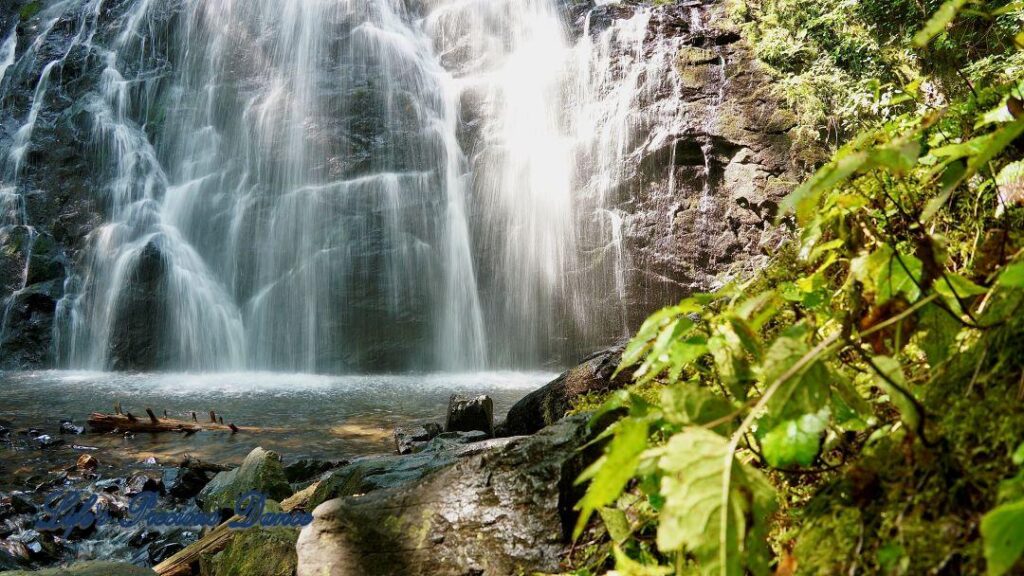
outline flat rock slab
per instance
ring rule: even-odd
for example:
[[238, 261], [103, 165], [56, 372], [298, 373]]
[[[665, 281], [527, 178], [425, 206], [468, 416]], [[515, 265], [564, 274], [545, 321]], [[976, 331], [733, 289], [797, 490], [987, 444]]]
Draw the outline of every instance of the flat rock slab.
[[314, 509], [314, 522], [303, 529], [297, 544], [299, 563], [297, 576], [357, 576], [430, 574], [434, 576], [497, 575], [560, 570], [559, 562], [567, 546], [575, 515], [572, 509], [580, 494], [572, 482], [595, 455], [592, 450], [580, 451], [592, 436], [585, 416], [573, 416], [547, 428], [533, 436], [486, 442], [480, 450], [461, 449], [461, 453], [447, 456], [452, 460], [412, 483], [330, 500]]
[[50, 568], [38, 571], [8, 571], [0, 572], [4, 576], [155, 576], [155, 572], [150, 569], [137, 566], [131, 564], [100, 561], [91, 561], [73, 564], [65, 567]]

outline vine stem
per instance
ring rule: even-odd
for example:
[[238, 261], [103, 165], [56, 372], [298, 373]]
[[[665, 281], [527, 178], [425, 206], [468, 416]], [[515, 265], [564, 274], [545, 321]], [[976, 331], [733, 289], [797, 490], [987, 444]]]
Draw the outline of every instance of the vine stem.
[[739, 443], [743, 436], [766, 406], [773, 396], [783, 384], [802, 371], [821, 356], [832, 351], [831, 348], [840, 342], [841, 332], [837, 332], [821, 342], [801, 358], [769, 386], [758, 402], [745, 418], [738, 429], [733, 433], [726, 451], [722, 485], [722, 504], [720, 516], [719, 556], [720, 560], [720, 573], [724, 576], [728, 575], [728, 554], [727, 539], [729, 511], [729, 495], [734, 455]]

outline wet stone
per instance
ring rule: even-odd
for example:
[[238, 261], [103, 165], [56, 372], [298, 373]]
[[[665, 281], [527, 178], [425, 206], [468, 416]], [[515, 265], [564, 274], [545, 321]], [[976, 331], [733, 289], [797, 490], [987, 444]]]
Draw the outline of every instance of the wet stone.
[[155, 492], [161, 494], [165, 494], [165, 489], [164, 484], [161, 478], [157, 478], [145, 473], [139, 473], [132, 476], [127, 482], [125, 486], [124, 493], [130, 497], [143, 492]]
[[493, 436], [494, 429], [493, 420], [493, 402], [489, 396], [483, 395], [474, 398], [470, 398], [459, 395], [452, 395], [449, 400], [448, 410], [445, 428], [445, 432], [467, 432], [476, 430], [484, 432], [489, 436]]
[[396, 428], [394, 432], [395, 445], [397, 454], [408, 454], [420, 451], [426, 447], [428, 442], [443, 432], [441, 426], [435, 423], [428, 423], [421, 426]]
[[98, 466], [98, 460], [90, 454], [81, 454], [76, 461], [76, 466], [79, 470], [86, 471], [94, 471]]
[[75, 425], [71, 420], [61, 420], [60, 427], [60, 434], [75, 435], [80, 435], [84, 433], [84, 427]]

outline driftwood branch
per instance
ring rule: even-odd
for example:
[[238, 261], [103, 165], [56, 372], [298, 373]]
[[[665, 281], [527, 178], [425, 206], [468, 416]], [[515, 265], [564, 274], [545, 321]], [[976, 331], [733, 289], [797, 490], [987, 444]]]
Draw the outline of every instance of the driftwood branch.
[[182, 432], [189, 434], [205, 430], [224, 431], [229, 431], [233, 434], [243, 431], [258, 432], [259, 428], [247, 427], [239, 427], [232, 423], [226, 425], [216, 421], [201, 424], [194, 421], [181, 420], [170, 418], [158, 418], [152, 409], [146, 408], [148, 419], [144, 420], [137, 418], [129, 412], [124, 415], [114, 414], [92, 413], [88, 419], [88, 425], [91, 430], [99, 432], [107, 432], [117, 430], [135, 432], [149, 432], [153, 433], [166, 432]]

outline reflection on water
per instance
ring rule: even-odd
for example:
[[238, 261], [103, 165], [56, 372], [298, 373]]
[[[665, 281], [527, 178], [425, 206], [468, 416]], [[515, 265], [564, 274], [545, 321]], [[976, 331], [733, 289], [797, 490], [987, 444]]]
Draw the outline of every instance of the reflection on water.
[[[73, 464], [77, 444], [99, 448], [106, 464], [138, 462], [152, 455], [162, 462], [189, 454], [214, 462], [237, 463], [256, 445], [275, 450], [289, 459], [305, 457], [337, 459], [391, 450], [391, 432], [394, 426], [443, 420], [450, 394], [489, 394], [494, 401], [498, 421], [516, 400], [555, 377], [547, 373], [500, 372], [453, 374], [336, 376], [268, 373], [143, 374], [53, 371], [0, 373], [0, 422], [12, 429], [13, 443], [0, 443], [0, 486], [14, 482], [15, 476]], [[228, 422], [263, 429], [258, 433], [203, 432], [187, 437], [181, 434], [138, 434], [129, 439], [117, 434], [90, 434], [64, 437], [64, 446], [43, 451], [32, 448], [32, 441], [17, 432], [35, 427], [57, 438], [60, 419], [70, 419], [82, 426], [90, 412], [112, 412], [116, 401], [133, 414], [144, 414], [148, 406], [158, 414], [189, 420], [193, 411], [202, 417], [213, 409]]]

